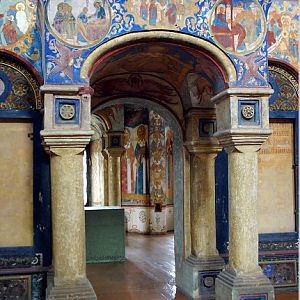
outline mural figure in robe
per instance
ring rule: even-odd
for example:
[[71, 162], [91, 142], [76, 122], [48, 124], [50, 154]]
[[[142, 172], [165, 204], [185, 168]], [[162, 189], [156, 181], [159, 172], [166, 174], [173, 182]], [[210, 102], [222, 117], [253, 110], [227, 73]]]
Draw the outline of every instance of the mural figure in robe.
[[146, 1], [147, 0], [141, 0], [140, 9], [140, 16], [142, 19], [146, 21], [148, 17], [148, 5]]
[[124, 134], [124, 144], [125, 152], [122, 157], [122, 164], [121, 168], [122, 172], [122, 193], [125, 194], [130, 194], [134, 193], [134, 164], [135, 154], [133, 146], [131, 140], [131, 136], [130, 129], [126, 128], [125, 127]]
[[169, 24], [171, 25], [175, 25], [176, 24], [177, 16], [177, 10], [176, 5], [172, 2], [170, 2], [168, 6], [167, 10], [165, 14], [167, 16]]
[[56, 30], [57, 32], [61, 34], [62, 33], [62, 29], [64, 20], [64, 14], [63, 10], [64, 6], [64, 3], [59, 3], [57, 6], [57, 11], [53, 20], [53, 26]]
[[149, 7], [149, 23], [151, 26], [155, 26], [156, 25], [157, 15], [157, 9], [156, 0], [151, 0]]
[[147, 179], [148, 181], [147, 174], [147, 151], [146, 132], [146, 128], [143, 124], [138, 127], [137, 132], [137, 143], [135, 149], [135, 168], [136, 172], [135, 177], [135, 194], [147, 194]]
[[[79, 1], [77, 4], [75, 0], [64, 1], [60, 0], [51, 0], [54, 2], [49, 3], [47, 8], [48, 12], [48, 17], [52, 27], [57, 35], [64, 41], [73, 45], [78, 45], [80, 46], [90, 44], [101, 38], [106, 33], [109, 26], [109, 21], [110, 15], [107, 15], [106, 8], [108, 4], [104, 0], [84, 1]], [[53, 8], [57, 10], [54, 15]]]
[[[229, 19], [226, 14], [226, 9], [224, 4], [221, 4], [215, 8], [216, 12], [215, 17], [212, 24], [212, 31], [214, 34], [215, 38], [221, 45], [234, 51], [238, 50], [242, 46], [246, 36], [246, 32], [242, 25], [236, 20]], [[234, 36], [238, 37], [237, 38], [237, 43], [235, 44]], [[229, 20], [231, 22], [229, 25]]]
[[3, 26], [2, 31], [5, 37], [7, 43], [10, 44], [16, 43], [18, 39], [17, 32], [17, 31], [14, 24], [14, 17], [13, 15], [9, 15], [6, 22]]
[[167, 196], [169, 200], [173, 200], [173, 133], [169, 128], [166, 133], [166, 140], [165, 144], [166, 150], [167, 170], [167, 184], [166, 188], [167, 192]]
[[20, 2], [16, 4], [16, 19], [17, 25], [20, 31], [24, 34], [27, 32], [29, 25], [27, 18], [27, 16], [25, 10], [25, 5], [21, 2]]

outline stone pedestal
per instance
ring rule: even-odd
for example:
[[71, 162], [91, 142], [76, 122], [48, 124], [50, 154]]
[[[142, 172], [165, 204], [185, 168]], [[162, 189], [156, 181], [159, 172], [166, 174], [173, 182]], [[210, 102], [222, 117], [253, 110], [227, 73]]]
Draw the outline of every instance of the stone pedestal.
[[124, 147], [110, 147], [106, 149], [106, 150], [109, 156], [108, 161], [108, 205], [111, 206], [121, 206], [121, 156], [124, 151]]

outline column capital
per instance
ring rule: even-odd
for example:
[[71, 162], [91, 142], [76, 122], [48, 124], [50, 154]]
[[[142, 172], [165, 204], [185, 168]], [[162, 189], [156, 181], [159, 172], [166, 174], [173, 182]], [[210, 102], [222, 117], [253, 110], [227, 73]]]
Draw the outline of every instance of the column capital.
[[244, 98], [261, 97], [270, 97], [274, 92], [275, 91], [271, 88], [267, 87], [238, 87], [234, 88], [229, 88], [212, 97], [211, 101], [215, 104], [217, 104], [223, 100], [227, 100], [231, 97], [240, 97]]
[[93, 134], [93, 130], [63, 130], [65, 131], [59, 130], [42, 130], [40, 133], [43, 140], [43, 146], [47, 152], [52, 151], [52, 149], [65, 148], [75, 148], [84, 150], [86, 146], [90, 141], [91, 137]]
[[41, 93], [46, 94], [65, 95], [82, 95], [86, 94], [91, 95], [95, 92], [94, 91], [89, 85], [75, 85], [71, 84], [61, 85], [52, 85], [48, 84], [40, 87], [40, 89]]
[[222, 150], [222, 148], [218, 142], [217, 139], [208, 139], [210, 140], [199, 142], [192, 142], [194, 141], [185, 142], [184, 145], [190, 154], [216, 154]]
[[217, 131], [214, 136], [218, 139], [221, 145], [225, 148], [226, 152], [231, 152], [235, 150], [242, 152], [250, 152], [254, 151], [255, 152], [259, 150], [264, 142], [267, 140], [268, 136], [272, 133], [272, 129], [258, 129], [254, 130], [248, 129], [236, 129], [238, 130], [233, 130]]
[[125, 149], [121, 146], [122, 147], [107, 147], [105, 150], [105, 151], [108, 155], [110, 157], [121, 157], [121, 156], [123, 153]]
[[228, 88], [212, 98], [212, 102], [216, 104], [217, 120], [217, 130], [214, 135], [219, 141], [221, 145], [230, 151], [234, 148], [240, 151], [258, 151], [261, 146], [272, 132], [269, 127], [269, 108], [268, 101], [269, 97], [274, 91], [270, 88]]

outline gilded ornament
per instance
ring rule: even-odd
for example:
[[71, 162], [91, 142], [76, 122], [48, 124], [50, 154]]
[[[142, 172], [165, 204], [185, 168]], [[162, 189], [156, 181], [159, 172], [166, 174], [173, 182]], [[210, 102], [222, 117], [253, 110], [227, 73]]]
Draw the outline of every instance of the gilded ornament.
[[243, 117], [244, 118], [248, 120], [253, 118], [254, 116], [255, 111], [253, 106], [249, 105], [244, 105], [242, 108], [241, 112]]

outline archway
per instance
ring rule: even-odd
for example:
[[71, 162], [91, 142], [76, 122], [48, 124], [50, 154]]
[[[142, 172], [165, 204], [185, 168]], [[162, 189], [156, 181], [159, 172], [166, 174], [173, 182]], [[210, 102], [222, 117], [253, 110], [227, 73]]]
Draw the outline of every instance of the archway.
[[[268, 116], [268, 98], [272, 91], [268, 88], [243, 88], [235, 86], [237, 77], [233, 64], [227, 56], [215, 46], [199, 38], [163, 31], [155, 31], [143, 33], [134, 33], [119, 37], [99, 47], [87, 58], [81, 71], [81, 77], [84, 82], [88, 81], [95, 92], [91, 101], [91, 89], [83, 85], [45, 88], [48, 114], [45, 120], [45, 129], [42, 133], [45, 143], [51, 150], [52, 183], [55, 192], [53, 198], [60, 208], [69, 211], [72, 202], [72, 213], [67, 221], [59, 208], [53, 214], [53, 223], [63, 225], [54, 229], [55, 269], [56, 285], [52, 291], [64, 289], [68, 282], [75, 286], [79, 281], [82, 289], [93, 293], [85, 276], [84, 229], [84, 221], [81, 197], [83, 193], [81, 179], [75, 174], [82, 174], [82, 152], [92, 134], [90, 130], [90, 104], [93, 109], [114, 99], [138, 97], [148, 99], [169, 109], [176, 117], [184, 132], [182, 148], [184, 165], [184, 198], [182, 210], [177, 217], [180, 238], [176, 255], [176, 280], [178, 288], [193, 298], [201, 296], [213, 297], [216, 279], [217, 296], [224, 298], [237, 297], [250, 291], [259, 296], [268, 294], [271, 300], [273, 291], [268, 280], [263, 275], [257, 264], [257, 224], [256, 220], [257, 186], [257, 151], [270, 134]], [[215, 230], [215, 193], [214, 158], [221, 148], [218, 139], [228, 153], [229, 167], [229, 190], [231, 207], [230, 244], [229, 266], [219, 275], [224, 263], [216, 251]], [[109, 133], [108, 142], [113, 154], [116, 171], [122, 148], [122, 129]], [[67, 182], [62, 180], [64, 171], [71, 167], [75, 170]], [[118, 200], [120, 191], [112, 188], [109, 192], [113, 200]], [[64, 231], [70, 231], [70, 238], [63, 240], [63, 246], [58, 243]], [[74, 249], [72, 259], [64, 249]], [[56, 116], [57, 122], [53, 125], [51, 115]], [[76, 182], [76, 190], [72, 189], [70, 182]], [[69, 123], [69, 132], [61, 125]], [[81, 232], [80, 236], [76, 235], [74, 228]], [[64, 261], [70, 261], [68, 266]], [[254, 176], [247, 176], [247, 172]]]
[[[197, 39], [187, 39], [183, 34], [177, 41], [172, 40], [173, 33], [162, 33], [150, 40], [146, 38], [140, 39], [138, 34], [133, 36], [134, 42], [128, 43], [121, 38], [119, 46], [117, 41], [111, 44], [112, 48], [98, 49], [86, 60], [94, 65], [90, 70], [84, 69], [90, 77], [90, 84], [94, 91], [91, 101], [92, 113], [106, 116], [109, 121], [118, 123], [114, 130], [109, 135], [118, 136], [124, 130], [110, 108], [122, 104], [139, 105], [147, 109], [156, 111], [171, 124], [174, 134], [174, 172], [176, 180], [174, 184], [174, 206], [176, 281], [178, 289], [192, 297], [196, 297], [199, 293], [199, 270], [202, 276], [210, 277], [213, 281], [223, 266], [223, 261], [218, 255], [215, 245], [214, 189], [207, 190], [206, 194], [200, 195], [197, 190], [198, 181], [204, 180], [203, 184], [211, 185], [214, 180], [213, 168], [214, 158], [219, 148], [216, 141], [212, 136], [215, 131], [215, 107], [210, 101], [211, 97], [225, 89], [229, 86], [229, 78], [235, 78], [235, 71], [230, 61], [221, 51], [214, 49], [212, 57], [208, 54], [209, 44], [205, 44], [201, 49], [202, 42]], [[203, 201], [202, 196], [210, 203], [206, 208], [207, 214], [199, 210], [198, 201]], [[120, 193], [111, 191], [118, 200], [112, 203], [121, 204]], [[210, 261], [205, 265], [200, 261], [204, 257], [210, 257]], [[213, 295], [215, 290], [211, 287], [206, 293]], [[208, 242], [207, 238], [212, 240], [209, 246], [205, 246]], [[111, 147], [109, 138], [107, 146]], [[216, 61], [223, 61], [219, 65]], [[198, 175], [196, 170], [200, 166]], [[119, 180], [115, 180], [115, 186]], [[225, 68], [226, 64], [230, 67]], [[116, 152], [114, 148], [114, 157]]]

